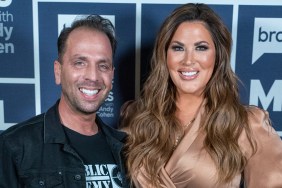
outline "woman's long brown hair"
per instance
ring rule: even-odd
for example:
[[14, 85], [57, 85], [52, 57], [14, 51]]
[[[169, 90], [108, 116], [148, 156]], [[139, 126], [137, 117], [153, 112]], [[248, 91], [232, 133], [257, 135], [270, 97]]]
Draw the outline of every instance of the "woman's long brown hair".
[[166, 63], [166, 55], [169, 44], [176, 30], [181, 23], [186, 22], [200, 21], [204, 24], [211, 34], [216, 50], [215, 68], [212, 76], [205, 89], [203, 94], [206, 101], [204, 119], [201, 123], [201, 129], [205, 131], [206, 135], [204, 146], [207, 150], [216, 164], [218, 171], [218, 182], [227, 182], [243, 170], [246, 160], [238, 144], [238, 139], [244, 129], [254, 152], [255, 150], [255, 143], [251, 136], [251, 132], [248, 126], [248, 120], [246, 108], [239, 103], [238, 84], [238, 80], [231, 68], [230, 59], [232, 40], [230, 33], [224, 24], [214, 11], [206, 5], [189, 3], [181, 6], [174, 10], [164, 22], [161, 27], [156, 40], [151, 61], [151, 72], [145, 83], [140, 97], [135, 103], [135, 113], [130, 117], [129, 130], [130, 135], [128, 138], [126, 146], [127, 167], [130, 176], [135, 176], [141, 166], [145, 170], [147, 181], [151, 183], [153, 187], [159, 187], [160, 180], [158, 175], [161, 169], [167, 162], [172, 153], [175, 140], [175, 135], [183, 132], [175, 116], [176, 108], [176, 88], [170, 78]]

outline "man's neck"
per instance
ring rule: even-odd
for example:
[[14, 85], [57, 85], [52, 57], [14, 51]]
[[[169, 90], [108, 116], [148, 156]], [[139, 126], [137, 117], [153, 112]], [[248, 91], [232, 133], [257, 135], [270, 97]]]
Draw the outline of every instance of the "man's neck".
[[84, 135], [90, 136], [96, 134], [98, 131], [98, 127], [96, 123], [96, 113], [90, 114], [83, 114], [83, 113], [72, 110], [64, 101], [60, 101], [58, 109], [60, 118], [62, 124], [70, 129]]

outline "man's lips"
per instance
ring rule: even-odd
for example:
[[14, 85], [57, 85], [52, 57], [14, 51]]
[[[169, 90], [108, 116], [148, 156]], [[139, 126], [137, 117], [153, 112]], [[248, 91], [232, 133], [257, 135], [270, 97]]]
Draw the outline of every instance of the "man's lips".
[[101, 89], [93, 89], [79, 88], [80, 91], [84, 94], [88, 96], [93, 96], [97, 94], [100, 90]]

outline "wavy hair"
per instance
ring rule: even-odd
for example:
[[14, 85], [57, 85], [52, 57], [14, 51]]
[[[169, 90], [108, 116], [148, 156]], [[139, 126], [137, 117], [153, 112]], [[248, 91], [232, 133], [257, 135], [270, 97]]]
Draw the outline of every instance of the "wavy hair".
[[218, 169], [218, 182], [227, 182], [233, 178], [238, 172], [242, 172], [246, 163], [246, 159], [241, 150], [238, 143], [238, 139], [244, 129], [254, 152], [256, 149], [256, 145], [249, 127], [246, 108], [239, 102], [238, 79], [231, 68], [230, 62], [232, 39], [229, 31], [217, 14], [211, 8], [204, 4], [195, 4], [189, 3], [176, 8], [165, 20], [161, 27], [155, 42], [153, 53], [151, 60], [151, 71], [144, 85], [140, 98], [136, 100], [134, 115], [130, 118], [129, 135], [126, 146], [127, 165], [129, 176], [134, 176], [142, 166], [146, 174], [147, 181], [151, 183], [154, 187], [159, 187], [160, 180], [158, 175], [161, 168], [165, 165], [172, 153], [176, 135], [184, 132], [175, 116], [176, 108], [176, 89], [169, 75], [166, 60], [167, 50], [173, 36], [179, 25], [184, 22], [200, 21], [204, 24], [212, 36], [216, 51], [215, 65], [213, 73], [211, 78], [207, 84], [203, 94], [206, 101], [204, 108], [206, 113], [204, 119], [201, 123], [201, 129], [206, 132], [206, 137], [204, 142], [204, 146], [210, 154]]

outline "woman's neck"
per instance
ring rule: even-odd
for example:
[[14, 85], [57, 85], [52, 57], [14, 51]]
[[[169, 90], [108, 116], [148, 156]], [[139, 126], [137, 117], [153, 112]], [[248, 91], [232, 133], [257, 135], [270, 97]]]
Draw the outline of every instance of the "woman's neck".
[[184, 97], [178, 97], [176, 104], [177, 108], [175, 116], [176, 115], [182, 125], [184, 125], [194, 120], [195, 119], [200, 108], [204, 99], [202, 98], [204, 97], [196, 97], [190, 96]]

